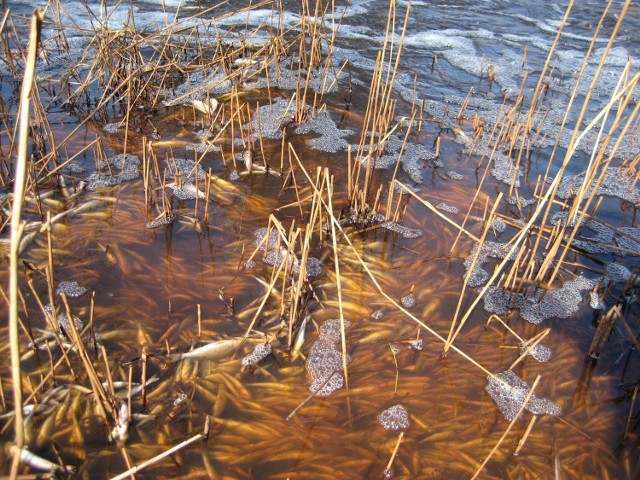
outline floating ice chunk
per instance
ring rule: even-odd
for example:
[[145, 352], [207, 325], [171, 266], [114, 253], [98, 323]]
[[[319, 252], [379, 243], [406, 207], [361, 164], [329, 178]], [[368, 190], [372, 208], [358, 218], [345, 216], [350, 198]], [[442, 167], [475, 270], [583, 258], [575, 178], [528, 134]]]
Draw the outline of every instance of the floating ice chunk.
[[63, 281], [58, 284], [56, 290], [56, 294], [59, 295], [63, 292], [69, 297], [79, 297], [87, 292], [87, 288], [79, 285], [77, 281]]
[[252, 353], [244, 357], [241, 362], [242, 366], [247, 366], [251, 365], [256, 364], [268, 356], [272, 352], [272, 348], [270, 343], [261, 343], [256, 345]]
[[[552, 355], [552, 351], [550, 348], [543, 345], [539, 343], [532, 348], [528, 351], [528, 355], [532, 357], [537, 361], [541, 363], [545, 363], [550, 359]], [[528, 346], [527, 342], [523, 342], [519, 344], [519, 353], [521, 354], [527, 351]]]
[[[340, 320], [334, 319], [325, 321], [321, 326], [319, 337], [311, 348], [305, 365], [311, 384], [309, 388], [319, 396], [328, 396], [334, 391], [342, 387], [344, 383], [344, 378], [340, 372], [343, 366], [343, 359], [342, 352], [335, 347], [335, 343], [339, 342], [341, 337]], [[349, 327], [352, 323], [345, 321], [345, 329]], [[347, 363], [351, 361], [348, 354], [346, 358]]]
[[421, 230], [417, 229], [413, 229], [400, 225], [395, 222], [388, 221], [381, 224], [380, 223], [380, 227], [384, 228], [391, 231], [398, 233], [404, 238], [419, 238], [423, 234]]
[[[529, 385], [511, 370], [507, 370], [494, 376], [488, 376], [488, 383], [486, 390], [497, 405], [499, 409], [506, 419], [510, 421], [514, 419], [524, 402], [531, 389]], [[524, 408], [535, 415], [547, 414], [552, 415], [559, 415], [561, 411], [559, 406], [547, 399], [541, 399], [532, 394]]]
[[386, 430], [391, 430], [395, 431], [408, 429], [410, 425], [408, 413], [406, 409], [400, 404], [398, 404], [383, 411], [377, 418], [381, 426]]
[[194, 151], [198, 153], [207, 153], [212, 151], [217, 152], [221, 151], [221, 147], [217, 145], [209, 143], [201, 143], [197, 144], [192, 142], [185, 147], [187, 151]]
[[454, 171], [448, 171], [446, 175], [453, 180], [462, 180], [463, 178], [464, 177], [460, 174]]
[[606, 305], [602, 299], [600, 294], [597, 292], [592, 291], [591, 293], [590, 291], [590, 306], [595, 310], [601, 310], [603, 311], [607, 309]]
[[458, 212], [458, 208], [454, 206], [450, 206], [443, 202], [436, 206], [437, 209], [453, 214], [457, 214]]

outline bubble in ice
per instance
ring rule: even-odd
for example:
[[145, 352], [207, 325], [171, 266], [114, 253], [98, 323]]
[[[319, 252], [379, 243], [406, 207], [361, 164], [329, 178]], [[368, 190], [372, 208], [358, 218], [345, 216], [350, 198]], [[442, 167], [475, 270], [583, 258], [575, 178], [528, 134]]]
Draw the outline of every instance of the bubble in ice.
[[549, 361], [552, 355], [552, 350], [548, 347], [539, 343], [528, 350], [528, 342], [521, 342], [519, 345], [519, 353], [522, 354], [525, 352], [539, 362], [542, 363]]
[[[511, 370], [507, 370], [494, 376], [488, 376], [488, 384], [485, 389], [497, 405], [499, 409], [506, 419], [510, 421], [514, 419], [522, 406], [531, 389], [528, 383], [523, 380]], [[524, 408], [535, 415], [549, 414], [550, 415], [559, 415], [561, 411], [559, 406], [547, 399], [541, 399], [532, 394]]]
[[[324, 321], [320, 328], [320, 335], [310, 349], [305, 366], [311, 383], [309, 388], [319, 396], [327, 396], [336, 390], [342, 388], [344, 382], [344, 378], [341, 373], [343, 366], [343, 356], [341, 351], [337, 349], [335, 345], [341, 339], [340, 320], [334, 319]], [[345, 329], [350, 326], [350, 322], [344, 321]], [[348, 354], [346, 358], [347, 363], [351, 361]]]
[[455, 180], [462, 180], [463, 178], [464, 177], [460, 174], [454, 171], [448, 171], [446, 174], [450, 179]]
[[79, 297], [87, 292], [87, 288], [79, 285], [77, 281], [61, 281], [58, 285], [56, 289], [56, 294], [59, 295], [63, 292], [69, 297]]
[[402, 404], [397, 404], [383, 411], [382, 413], [378, 415], [377, 419], [380, 425], [386, 430], [391, 430], [395, 431], [408, 429], [410, 425], [408, 412]]
[[400, 302], [403, 307], [407, 309], [414, 308], [417, 304], [417, 300], [413, 293], [410, 293], [400, 298]]
[[423, 234], [421, 230], [417, 229], [412, 229], [401, 225], [395, 222], [388, 221], [381, 224], [380, 223], [380, 227], [400, 234], [404, 238], [419, 238]]
[[256, 364], [268, 356], [272, 352], [272, 348], [270, 343], [261, 343], [256, 345], [252, 353], [244, 357], [241, 362], [242, 366], [247, 366], [251, 365]]
[[447, 213], [456, 214], [458, 213], [458, 208], [454, 206], [447, 205], [446, 203], [442, 202], [436, 206], [436, 210], [437, 209], [447, 212]]
[[88, 182], [87, 189], [90, 190], [118, 185], [122, 182], [132, 180], [139, 176], [139, 166], [140, 162], [137, 156], [129, 154], [119, 154], [105, 160], [101, 159], [98, 163], [99, 172], [95, 172], [88, 177]]

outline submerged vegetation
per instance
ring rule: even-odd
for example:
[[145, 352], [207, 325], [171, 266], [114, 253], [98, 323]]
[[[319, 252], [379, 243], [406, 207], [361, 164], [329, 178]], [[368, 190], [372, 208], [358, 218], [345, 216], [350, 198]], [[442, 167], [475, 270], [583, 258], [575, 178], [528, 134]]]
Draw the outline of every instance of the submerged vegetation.
[[[294, 22], [282, 3], [265, 0], [232, 10], [226, 3], [184, 11], [152, 29], [137, 29], [134, 9], [83, 6], [88, 23], [69, 25], [66, 2], [51, 1], [29, 21], [6, 10], [0, 25], [2, 94], [0, 108], [0, 239], [3, 312], [0, 349], [11, 361], [0, 365], [0, 463], [6, 476], [45, 474], [53, 478], [178, 478], [638, 478], [640, 474], [640, 345], [638, 187], [640, 157], [637, 70], [629, 58], [605, 100], [595, 101], [616, 36], [632, 2], [607, 2], [570, 91], [555, 75], [556, 49], [573, 9], [571, 1], [543, 66], [529, 79], [526, 49], [522, 59], [522, 84], [494, 110], [479, 105], [474, 91], [443, 108], [398, 84], [413, 5], [389, 0], [383, 44], [374, 63], [355, 62], [338, 42], [345, 9], [323, 0], [302, 1]], [[488, 88], [502, 79], [501, 65], [484, 58], [478, 67], [480, 82]], [[253, 28], [252, 13], [263, 19]]]

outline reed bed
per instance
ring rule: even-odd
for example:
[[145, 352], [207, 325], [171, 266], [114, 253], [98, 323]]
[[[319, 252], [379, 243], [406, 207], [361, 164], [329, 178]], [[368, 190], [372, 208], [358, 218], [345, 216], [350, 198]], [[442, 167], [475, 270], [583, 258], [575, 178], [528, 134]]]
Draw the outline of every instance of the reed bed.
[[[595, 114], [586, 109], [630, 2], [614, 14], [609, 1], [594, 33], [592, 47], [608, 36], [586, 95], [577, 93], [594, 50], [588, 50], [563, 119], [549, 119], [545, 96], [552, 84], [554, 51], [571, 16], [572, 1], [531, 94], [524, 74], [519, 96], [505, 101], [493, 125], [474, 113], [471, 90], [448, 120], [430, 118], [426, 102], [400, 101], [396, 87], [413, 7], [390, 0], [383, 41], [364, 95], [356, 89], [350, 63], [335, 61], [341, 12], [330, 1], [302, 1], [298, 25], [287, 28], [281, 3], [263, 1], [235, 11], [222, 4], [148, 30], [137, 30], [133, 5], [123, 25], [112, 29], [108, 9], [87, 10], [92, 28], [76, 30], [89, 40], [85, 49], [72, 60], [63, 2], [50, 2], [45, 20], [58, 34], [39, 43], [35, 26], [27, 52], [18, 36], [19, 22], [8, 9], [0, 25], [4, 61], [13, 75], [25, 75], [20, 103], [2, 103], [0, 183], [2, 187], [2, 292], [8, 324], [0, 326], [1, 351], [13, 360], [0, 368], [0, 463], [11, 478], [43, 471], [51, 478], [93, 478], [99, 471], [115, 478], [337, 478], [493, 478], [637, 478], [638, 272], [606, 257], [621, 254], [638, 255], [636, 230], [611, 224], [601, 212], [612, 208], [616, 177], [630, 195], [637, 184], [637, 161], [619, 161], [620, 145], [638, 140], [637, 74], [629, 61], [609, 99]], [[219, 21], [268, 8], [275, 22], [219, 35]], [[433, 189], [415, 189], [415, 159], [432, 172]], [[489, 88], [499, 73], [491, 59], [483, 59], [480, 71]], [[531, 413], [536, 396], [549, 400], [561, 414]], [[442, 173], [442, 160], [458, 156], [463, 147], [466, 157], [456, 172]], [[408, 413], [389, 427], [384, 415], [399, 405]], [[514, 416], [509, 419], [491, 389], [502, 389]], [[37, 51], [47, 68], [36, 69], [33, 90], [28, 87]], [[505, 380], [505, 371], [532, 385], [523, 390]], [[66, 59], [67, 68], [51, 67], [54, 58]], [[558, 137], [545, 144], [551, 123]], [[75, 121], [65, 125], [56, 107]], [[531, 162], [544, 149], [543, 166]], [[537, 357], [546, 347], [553, 359]], [[349, 118], [338, 128], [334, 117]], [[613, 17], [613, 30], [602, 32]]]

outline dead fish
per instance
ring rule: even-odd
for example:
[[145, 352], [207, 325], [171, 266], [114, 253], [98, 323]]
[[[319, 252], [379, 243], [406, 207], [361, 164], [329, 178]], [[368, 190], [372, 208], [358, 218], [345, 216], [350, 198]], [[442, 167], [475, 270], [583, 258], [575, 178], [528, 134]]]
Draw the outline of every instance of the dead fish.
[[174, 362], [186, 359], [197, 359], [218, 360], [232, 354], [241, 345], [241, 339], [226, 339], [215, 341], [192, 350], [188, 352], [169, 355], [170, 360]]
[[16, 445], [12, 445], [9, 449], [12, 455], [16, 455], [19, 451], [20, 461], [22, 464], [39, 471], [52, 472], [58, 472], [75, 473], [75, 467], [71, 466], [62, 466], [41, 457], [40, 457], [25, 449], [19, 449]]
[[218, 101], [214, 98], [210, 98], [208, 102], [204, 102], [199, 100], [194, 99], [192, 102], [194, 108], [204, 114], [211, 115], [217, 110], [218, 106]]

